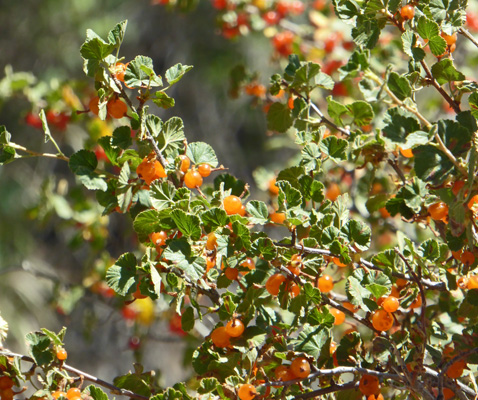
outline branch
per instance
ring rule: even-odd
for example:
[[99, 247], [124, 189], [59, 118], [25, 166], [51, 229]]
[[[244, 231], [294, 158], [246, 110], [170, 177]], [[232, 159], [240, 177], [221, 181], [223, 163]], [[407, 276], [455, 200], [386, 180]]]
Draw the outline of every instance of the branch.
[[[135, 393], [129, 390], [123, 389], [101, 379], [89, 374], [70, 366], [63, 364], [62, 368], [67, 371], [75, 374], [87, 380], [96, 384], [104, 387], [110, 389], [113, 394], [123, 395], [133, 399], [142, 400], [147, 400], [150, 398]], [[0, 351], [0, 355], [11, 357], [15, 357], [33, 364], [36, 365], [34, 359], [28, 356], [23, 355], [4, 350]]]

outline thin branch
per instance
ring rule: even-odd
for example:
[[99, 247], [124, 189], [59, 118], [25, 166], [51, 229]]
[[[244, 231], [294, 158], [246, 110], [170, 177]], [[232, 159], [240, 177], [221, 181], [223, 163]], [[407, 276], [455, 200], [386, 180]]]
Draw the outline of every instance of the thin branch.
[[[110, 389], [113, 394], [121, 395], [126, 396], [133, 399], [142, 400], [147, 400], [150, 398], [135, 393], [129, 390], [123, 389], [101, 379], [80, 370], [70, 366], [66, 364], [62, 364], [62, 368], [67, 371], [75, 374], [84, 379], [106, 388]], [[4, 350], [0, 351], [0, 355], [11, 357], [15, 357], [28, 362], [35, 364], [34, 359], [28, 356], [23, 355]]]

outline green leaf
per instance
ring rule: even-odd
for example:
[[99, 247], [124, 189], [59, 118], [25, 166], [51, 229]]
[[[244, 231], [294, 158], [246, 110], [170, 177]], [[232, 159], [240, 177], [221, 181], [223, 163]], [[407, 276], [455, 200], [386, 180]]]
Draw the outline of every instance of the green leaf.
[[113, 52], [116, 46], [110, 43], [106, 43], [105, 41], [100, 38], [94, 38], [92, 39], [87, 39], [81, 47], [80, 52], [81, 56], [86, 60], [97, 60], [101, 61], [102, 60]]
[[335, 136], [329, 136], [320, 142], [320, 150], [332, 158], [337, 161], [340, 160], [347, 160], [347, 154], [346, 152], [348, 148], [348, 143], [346, 140], [338, 138]]
[[453, 64], [453, 60], [446, 58], [436, 63], [432, 66], [431, 70], [433, 77], [437, 80], [440, 85], [450, 82], [463, 81], [466, 79], [465, 75], [458, 71]]
[[401, 100], [403, 100], [408, 97], [411, 97], [412, 91], [409, 81], [404, 77], [401, 76], [395, 72], [391, 72], [388, 79], [387, 84], [390, 90]]
[[162, 82], [161, 78], [154, 73], [153, 63], [151, 58], [139, 55], [135, 57], [135, 59], [129, 63], [127, 68], [126, 68], [124, 80], [126, 85], [130, 87], [155, 87], [162, 86]]
[[260, 224], [262, 225], [268, 222], [269, 215], [268, 211], [267, 206], [264, 202], [260, 201], [253, 200], [253, 201], [248, 202], [246, 206], [246, 210], [249, 215], [248, 220], [253, 224]]
[[122, 296], [126, 296], [131, 289], [136, 287], [136, 272], [137, 260], [133, 253], [125, 253], [119, 257], [115, 264], [109, 268], [106, 273], [106, 280], [109, 286], [117, 293]]
[[150, 185], [150, 194], [151, 202], [154, 208], [159, 211], [160, 210], [166, 209], [171, 207], [175, 204], [174, 197], [176, 190], [174, 186], [171, 182], [167, 181], [163, 182], [155, 181]]
[[167, 70], [165, 74], [165, 77], [170, 86], [176, 83], [180, 80], [181, 80], [185, 73], [189, 72], [193, 67], [194, 66], [185, 65], [183, 66], [182, 64], [178, 63]]
[[158, 90], [155, 94], [156, 98], [153, 99], [153, 102], [158, 106], [162, 108], [167, 109], [175, 106], [175, 100], [164, 92]]
[[188, 307], [182, 314], [181, 319], [181, 326], [183, 330], [187, 332], [193, 329], [195, 323], [194, 310], [192, 307]]
[[127, 20], [123, 20], [114, 27], [108, 34], [108, 39], [109, 43], [113, 44], [117, 47], [121, 45], [123, 41], [125, 34], [127, 26], [128, 21]]
[[94, 152], [83, 149], [75, 153], [70, 157], [69, 164], [71, 171], [77, 175], [88, 175], [92, 173], [97, 167], [98, 162], [96, 156]]
[[201, 236], [201, 232], [200, 219], [196, 215], [188, 214], [181, 210], [177, 209], [171, 212], [171, 217], [177, 226], [184, 236], [189, 237], [193, 240], [198, 240]]
[[209, 144], [202, 142], [192, 142], [194, 143], [189, 143], [187, 149], [186, 154], [189, 158], [193, 164], [199, 165], [204, 163], [208, 164], [214, 168], [218, 166], [218, 161], [215, 153], [213, 149]]
[[293, 119], [291, 115], [291, 110], [289, 109], [287, 104], [283, 104], [279, 102], [274, 102], [270, 107], [267, 116], [267, 125], [269, 130], [280, 132], [284, 132], [292, 126]]
[[131, 128], [128, 126], [122, 126], [117, 128], [113, 131], [112, 138], [112, 145], [120, 148], [124, 150], [128, 149], [132, 144], [131, 132]]

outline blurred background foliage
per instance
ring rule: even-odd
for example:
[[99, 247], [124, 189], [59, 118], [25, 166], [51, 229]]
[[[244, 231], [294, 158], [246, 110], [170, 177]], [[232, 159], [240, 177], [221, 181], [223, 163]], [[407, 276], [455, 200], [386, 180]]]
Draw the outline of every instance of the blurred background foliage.
[[[178, 62], [196, 67], [169, 94], [176, 99], [176, 107], [157, 112], [165, 120], [174, 115], [183, 118], [189, 141], [206, 141], [216, 150], [219, 160], [240, 178], [252, 183], [252, 171], [272, 158], [264, 152], [265, 132], [265, 117], [260, 107], [254, 108], [248, 98], [233, 99], [228, 95], [229, 73], [237, 64], [245, 64], [252, 70], [263, 70], [262, 83], [266, 83], [274, 68], [269, 41], [260, 35], [230, 42], [215, 32], [215, 12], [208, 1], [201, 1], [194, 13], [170, 12], [165, 7], [152, 5], [148, 0], [26, 0], [3, 2], [0, 14], [0, 80], [0, 121], [12, 134], [13, 141], [40, 152], [56, 152], [51, 143], [44, 143], [43, 132], [25, 123], [28, 113], [37, 114], [40, 108], [64, 111], [65, 104], [84, 110], [94, 91], [93, 82], [84, 75], [79, 50], [88, 27], [103, 36], [116, 22], [129, 19], [126, 39], [120, 52], [126, 62], [139, 54], [151, 57], [159, 74]], [[41, 327], [58, 330], [63, 324], [68, 327], [66, 342], [73, 365], [108, 379], [124, 371], [141, 356], [128, 341], [138, 335], [156, 342], [144, 361], [146, 368], [155, 369], [167, 365], [163, 383], [173, 383], [184, 371], [179, 363], [176, 367], [169, 362], [171, 357], [177, 358], [187, 344], [180, 342], [166, 322], [171, 319], [170, 315], [153, 327], [147, 323], [141, 328], [134, 327], [117, 312], [119, 301], [101, 292], [104, 288], [90, 290], [112, 262], [112, 258], [134, 248], [135, 240], [128, 217], [114, 215], [102, 218], [93, 194], [76, 186], [65, 161], [34, 157], [0, 167], [0, 307], [2, 315], [10, 324], [8, 347], [24, 352], [24, 334]], [[108, 128], [84, 114], [74, 114], [66, 129], [53, 129], [53, 135], [68, 156], [85, 143], [106, 133]], [[166, 307], [158, 305], [155, 313], [165, 312]], [[144, 305], [147, 319], [149, 305]], [[95, 357], [101, 348], [101, 359]], [[12, 92], [16, 84], [21, 90]], [[80, 298], [82, 304], [74, 308]]]

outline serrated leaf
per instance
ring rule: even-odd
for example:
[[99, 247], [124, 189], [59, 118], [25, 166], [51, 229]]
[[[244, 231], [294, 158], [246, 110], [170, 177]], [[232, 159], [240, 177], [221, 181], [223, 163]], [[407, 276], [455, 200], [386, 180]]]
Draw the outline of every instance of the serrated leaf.
[[447, 58], [440, 61], [436, 63], [432, 66], [431, 70], [433, 77], [437, 80], [440, 85], [450, 82], [462, 81], [466, 79], [465, 75], [457, 70], [454, 65], [452, 60]]
[[184, 236], [189, 237], [193, 240], [198, 240], [201, 236], [201, 232], [200, 219], [196, 215], [188, 214], [181, 210], [177, 209], [171, 212], [171, 217], [175, 223], [177, 227], [182, 233]]
[[193, 164], [199, 165], [204, 163], [208, 164], [214, 168], [217, 167], [218, 163], [217, 157], [213, 149], [209, 144], [202, 142], [193, 142], [188, 144], [186, 154], [189, 158]]
[[395, 72], [391, 72], [388, 79], [387, 84], [390, 90], [401, 100], [403, 100], [408, 97], [411, 97], [412, 91], [409, 81], [404, 77], [401, 76]]
[[191, 70], [194, 66], [184, 65], [178, 63], [167, 70], [165, 74], [165, 77], [169, 84], [170, 85], [172, 85], [178, 82], [184, 75], [186, 73]]
[[136, 280], [136, 272], [137, 260], [133, 253], [125, 253], [119, 257], [113, 266], [109, 267], [106, 273], [106, 280], [109, 286], [117, 293], [122, 296], [126, 296], [135, 286]]
[[291, 110], [288, 108], [287, 104], [283, 104], [279, 102], [276, 102], [271, 105], [267, 114], [267, 125], [269, 130], [280, 132], [284, 132], [292, 126], [293, 119], [291, 114]]
[[248, 202], [246, 206], [246, 211], [249, 215], [248, 217], [249, 221], [253, 224], [260, 224], [262, 225], [268, 222], [269, 215], [268, 211], [267, 206], [264, 202], [260, 201], [253, 200]]
[[155, 94], [156, 99], [154, 97], [153, 102], [159, 107], [166, 109], [173, 107], [174, 107], [175, 103], [175, 99], [169, 96], [164, 92], [158, 91]]
[[160, 77], [154, 73], [153, 62], [151, 58], [139, 55], [134, 58], [128, 65], [125, 72], [124, 81], [127, 86], [132, 87], [155, 87], [162, 86], [162, 81]]

